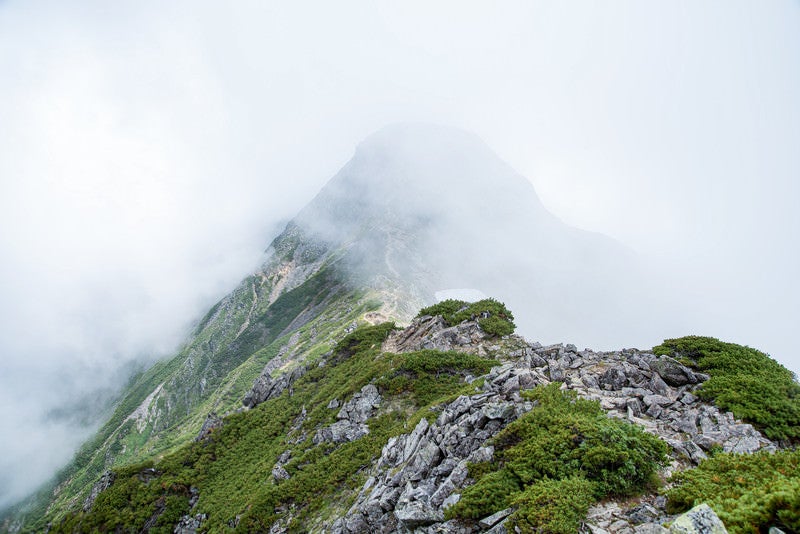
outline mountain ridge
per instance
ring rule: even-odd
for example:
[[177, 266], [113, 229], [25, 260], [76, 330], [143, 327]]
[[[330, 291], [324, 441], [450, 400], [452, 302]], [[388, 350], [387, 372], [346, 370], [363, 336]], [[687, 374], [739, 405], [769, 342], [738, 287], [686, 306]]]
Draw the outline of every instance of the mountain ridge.
[[[630, 293], [638, 293], [637, 274], [629, 255], [612, 241], [564, 225], [545, 210], [530, 183], [498, 158], [477, 137], [454, 129], [402, 124], [385, 129], [364, 140], [352, 158], [270, 244], [262, 264], [202, 318], [183, 347], [170, 359], [158, 363], [135, 378], [116, 406], [114, 414], [36, 502], [19, 508], [16, 518], [28, 514], [57, 521], [70, 511], [81, 507], [103, 472], [174, 454], [195, 439], [212, 414], [235, 414], [242, 409], [242, 399], [261, 381], [261, 385], [326, 358], [359, 324], [376, 324], [392, 320], [406, 324], [423, 305], [432, 303], [437, 290], [470, 286], [509, 302], [524, 329], [556, 336], [569, 331], [601, 332], [610, 327], [618, 333], [632, 316], [640, 316], [645, 300], [628, 309]], [[586, 302], [604, 302], [602, 310], [582, 305]]]

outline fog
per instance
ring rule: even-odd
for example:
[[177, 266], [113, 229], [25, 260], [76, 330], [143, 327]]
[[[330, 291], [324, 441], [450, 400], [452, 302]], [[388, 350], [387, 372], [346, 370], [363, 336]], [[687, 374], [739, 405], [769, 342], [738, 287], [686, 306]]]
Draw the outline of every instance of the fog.
[[459, 2], [300, 2], [292, 4], [241, 2], [230, 5], [208, 2], [61, 2], [0, 0], [0, 428], [0, 508], [20, 498], [53, 473], [101, 418], [100, 408], [133, 369], [170, 353], [196, 318], [256, 265], [272, 236], [348, 161], [360, 140], [390, 122], [419, 121], [453, 125], [475, 133], [535, 187], [544, 206], [569, 225], [609, 235], [641, 255], [664, 286], [688, 320], [687, 332], [665, 329], [662, 337], [696, 333], [759, 347], [795, 371], [800, 370], [794, 337], [798, 325], [800, 216], [795, 206], [800, 194], [800, 2], [639, 2], [506, 2], [499, 6]]

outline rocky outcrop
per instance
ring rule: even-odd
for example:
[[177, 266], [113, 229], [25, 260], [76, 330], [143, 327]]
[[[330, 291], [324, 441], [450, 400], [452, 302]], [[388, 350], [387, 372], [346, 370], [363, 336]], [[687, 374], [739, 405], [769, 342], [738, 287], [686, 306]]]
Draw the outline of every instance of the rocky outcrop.
[[194, 516], [186, 515], [182, 516], [180, 520], [173, 529], [173, 534], [194, 534], [199, 531], [202, 524], [207, 518], [206, 514], [195, 514]]
[[302, 366], [295, 368], [291, 373], [284, 373], [275, 378], [271, 376], [275, 366], [274, 362], [270, 362], [261, 374], [254, 382], [253, 386], [250, 391], [246, 394], [242, 402], [245, 407], [252, 408], [265, 401], [277, 397], [290, 387], [292, 383], [305, 374], [306, 368]]
[[672, 523], [669, 530], [670, 534], [727, 534], [727, 530], [722, 522], [713, 510], [706, 504], [702, 504], [693, 508], [684, 514], [676, 518]]
[[[332, 525], [332, 533], [415, 531], [461, 532], [461, 527], [454, 521], [444, 522], [444, 509], [458, 501], [457, 492], [468, 478], [467, 464], [471, 462], [489, 461], [493, 455], [493, 448], [486, 444], [487, 440], [534, 405], [519, 396], [519, 390], [549, 381], [541, 372], [508, 364], [493, 369], [486, 377], [483, 391], [469, 396], [461, 396], [443, 407], [435, 421], [429, 422], [423, 417], [410, 433], [391, 438], [385, 446], [375, 468], [361, 490], [355, 503], [346, 514]], [[498, 518], [486, 520], [493, 526], [504, 518]]]
[[[505, 521], [512, 510], [505, 510], [468, 526], [444, 519], [444, 510], [458, 501], [461, 489], [468, 483], [467, 463], [492, 459], [491, 436], [534, 406], [520, 395], [519, 391], [555, 381], [585, 398], [598, 401], [611, 417], [625, 419], [664, 439], [671, 446], [674, 460], [666, 472], [698, 464], [712, 448], [748, 453], [763, 449], [772, 450], [776, 447], [750, 425], [735, 420], [732, 415], [698, 399], [691, 391], [709, 377], [687, 368], [675, 360], [634, 349], [608, 352], [580, 351], [573, 345], [541, 345], [513, 336], [501, 341], [488, 340], [474, 321], [448, 328], [441, 317], [420, 317], [406, 329], [391, 335], [382, 348], [399, 352], [431, 348], [497, 355], [505, 361], [485, 375], [481, 390], [440, 407], [435, 421], [421, 419], [410, 433], [390, 438], [353, 504], [343, 516], [330, 523], [330, 531], [341, 534], [363, 532], [505, 532]], [[640, 534], [668, 532], [662, 525], [671, 519], [664, 510], [664, 499], [651, 497], [640, 502], [608, 503], [591, 509], [584, 531], [596, 534]]]
[[453, 350], [479, 353], [483, 348], [481, 342], [488, 337], [475, 321], [467, 321], [448, 328], [442, 316], [423, 316], [413, 320], [410, 326], [403, 330], [393, 333], [388, 337], [383, 346], [384, 351], [401, 353], [425, 349], [431, 349], [444, 351]]
[[207, 415], [205, 420], [199, 432], [194, 441], [200, 441], [209, 437], [214, 430], [223, 426], [224, 422], [222, 418], [218, 416], [215, 412], [212, 412]]
[[83, 504], [83, 511], [89, 511], [100, 493], [112, 485], [115, 479], [115, 473], [107, 469], [97, 482], [93, 485], [89, 495], [88, 495]]
[[[313, 443], [318, 444], [326, 441], [338, 443], [343, 443], [353, 441], [369, 433], [369, 428], [365, 423], [380, 406], [381, 398], [377, 388], [371, 383], [362, 388], [360, 392], [355, 394], [352, 399], [344, 404], [337, 415], [337, 421], [331, 425], [318, 430], [313, 439]], [[338, 408], [338, 401], [332, 402], [327, 406], [332, 409]]]

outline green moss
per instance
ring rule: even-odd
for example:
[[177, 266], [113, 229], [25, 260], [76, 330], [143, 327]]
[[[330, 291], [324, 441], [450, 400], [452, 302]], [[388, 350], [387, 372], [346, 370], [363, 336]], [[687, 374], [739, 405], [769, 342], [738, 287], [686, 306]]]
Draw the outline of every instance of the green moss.
[[702, 462], [697, 468], [677, 473], [671, 480], [676, 485], [666, 493], [668, 500], [668, 511], [672, 513], [683, 512], [703, 502], [707, 503], [717, 512], [731, 534], [765, 532], [772, 526], [776, 526], [787, 532], [800, 532], [800, 450], [773, 453], [761, 452], [751, 455], [721, 453]]
[[798, 441], [800, 437], [800, 386], [791, 372], [764, 353], [749, 347], [723, 342], [711, 337], [688, 336], [681, 338], [668, 340], [653, 349], [656, 354], [674, 356], [708, 374], [711, 378], [700, 386], [697, 393], [703, 399], [715, 402], [721, 409], [731, 411], [736, 417], [751, 423], [771, 439]]

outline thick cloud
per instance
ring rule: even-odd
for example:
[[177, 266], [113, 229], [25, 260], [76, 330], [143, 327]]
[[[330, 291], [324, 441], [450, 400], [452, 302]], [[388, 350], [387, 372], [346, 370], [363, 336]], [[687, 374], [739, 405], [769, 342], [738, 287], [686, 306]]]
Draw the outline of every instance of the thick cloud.
[[[0, 2], [0, 400], [0, 426], [8, 437], [0, 445], [0, 507], [43, 480], [99, 420], [98, 400], [112, 391], [133, 364], [166, 354], [179, 342], [190, 322], [255, 264], [278, 223], [292, 216], [348, 160], [360, 139], [389, 122], [414, 120], [452, 124], [475, 132], [536, 186], [543, 203], [566, 222], [610, 235], [649, 256], [656, 268], [675, 275], [666, 288], [693, 318], [692, 333], [713, 335], [765, 349], [794, 369], [800, 369], [794, 349], [800, 295], [797, 245], [800, 219], [793, 203], [800, 197], [800, 101], [800, 8], [796, 2], [672, 2], [667, 4], [615, 3], [507, 2], [498, 7], [460, 2], [238, 3], [187, 2]], [[666, 330], [663, 337], [690, 333]]]

